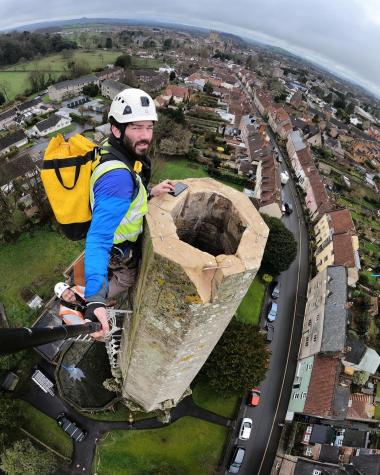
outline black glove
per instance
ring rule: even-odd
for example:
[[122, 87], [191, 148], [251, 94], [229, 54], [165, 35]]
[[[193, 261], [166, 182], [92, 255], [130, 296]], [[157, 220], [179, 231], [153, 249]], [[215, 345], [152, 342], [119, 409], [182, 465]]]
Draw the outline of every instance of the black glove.
[[89, 302], [88, 301], [87, 306], [85, 313], [85, 319], [87, 319], [94, 322], [94, 321], [98, 321], [98, 320], [94, 312], [98, 308], [105, 308], [106, 306], [104, 302]]

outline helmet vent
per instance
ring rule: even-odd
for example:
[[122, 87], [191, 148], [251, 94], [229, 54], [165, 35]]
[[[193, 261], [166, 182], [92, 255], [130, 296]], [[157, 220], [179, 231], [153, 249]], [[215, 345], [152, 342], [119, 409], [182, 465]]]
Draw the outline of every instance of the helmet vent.
[[142, 96], [140, 97], [141, 101], [141, 105], [144, 107], [149, 107], [149, 102], [150, 104], [149, 98], [145, 96]]
[[130, 106], [128, 105], [124, 108], [123, 115], [129, 114], [132, 114], [132, 110]]

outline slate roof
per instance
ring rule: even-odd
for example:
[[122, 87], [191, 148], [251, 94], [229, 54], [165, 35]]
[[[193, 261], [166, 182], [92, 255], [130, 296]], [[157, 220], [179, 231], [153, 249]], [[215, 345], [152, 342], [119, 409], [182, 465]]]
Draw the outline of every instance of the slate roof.
[[361, 474], [370, 475], [380, 475], [380, 455], [376, 454], [368, 455], [363, 455], [359, 454], [358, 456], [353, 457], [352, 462], [353, 462], [353, 466], [356, 470], [357, 475]]
[[59, 116], [55, 114], [52, 114], [50, 117], [42, 121], [37, 123], [36, 126], [39, 131], [42, 132], [57, 125], [62, 118], [62, 117]]
[[10, 134], [9, 134], [1, 138], [0, 139], [0, 150], [3, 150], [27, 138], [26, 137], [24, 130], [19, 130], [14, 133]]
[[312, 430], [309, 442], [311, 443], [328, 444], [329, 444], [334, 441], [335, 436], [335, 432], [331, 426], [319, 424], [314, 424]]
[[343, 444], [344, 446], [356, 448], [365, 448], [366, 444], [367, 432], [355, 429], [346, 428], [344, 433]]
[[36, 167], [32, 160], [30, 156], [27, 154], [9, 162], [3, 160], [0, 165], [0, 187], [8, 183], [12, 180], [20, 176], [24, 175]]
[[88, 76], [83, 76], [79, 78], [70, 80], [63, 81], [52, 85], [53, 86], [49, 86], [50, 88], [54, 88], [58, 90], [61, 89], [70, 88], [82, 85], [85, 85], [94, 82], [98, 82], [98, 78], [94, 75], [86, 75]]
[[15, 116], [16, 114], [16, 108], [11, 108], [13, 109], [10, 109], [1, 113], [0, 116], [0, 122], [11, 117]]
[[30, 108], [36, 107], [36, 106], [42, 102], [41, 98], [35, 98], [35, 99], [28, 101], [18, 105], [17, 107], [20, 112], [22, 112]]
[[347, 279], [346, 268], [342, 266], [328, 266], [327, 271], [326, 296], [325, 301], [325, 313], [323, 325], [323, 332], [321, 344], [321, 352], [339, 352], [343, 350], [345, 346], [346, 335], [347, 313], [346, 305], [347, 301]]
[[319, 461], [323, 462], [332, 463], [339, 463], [339, 447], [326, 444], [322, 444], [319, 456]]
[[344, 359], [348, 362], [355, 364], [358, 364], [361, 360], [366, 350], [366, 346], [363, 341], [359, 339], [355, 339], [351, 337], [347, 337], [346, 342], [346, 349], [347, 347], [351, 348], [350, 350], [345, 353], [345, 355]]

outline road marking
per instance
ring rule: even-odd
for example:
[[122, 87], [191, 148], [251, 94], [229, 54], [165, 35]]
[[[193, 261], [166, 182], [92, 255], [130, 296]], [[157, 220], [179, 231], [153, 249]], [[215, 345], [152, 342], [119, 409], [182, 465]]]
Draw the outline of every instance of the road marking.
[[[296, 293], [296, 297], [293, 316], [291, 332], [290, 342], [292, 342], [296, 311], [298, 300], [298, 293], [300, 277], [301, 254], [302, 248], [300, 217], [298, 213], [298, 204], [294, 197], [292, 189], [290, 188], [291, 193], [294, 201], [296, 205], [298, 222], [299, 230], [299, 248], [298, 271]], [[283, 376], [281, 387], [276, 409], [268, 439], [262, 459], [258, 470], [257, 475], [261, 475], [260, 474], [264, 461], [268, 448], [271, 438], [275, 421], [277, 417], [279, 405], [281, 400], [284, 384], [285, 378], [287, 371], [291, 347], [290, 343], [288, 350], [286, 362], [285, 369]]]

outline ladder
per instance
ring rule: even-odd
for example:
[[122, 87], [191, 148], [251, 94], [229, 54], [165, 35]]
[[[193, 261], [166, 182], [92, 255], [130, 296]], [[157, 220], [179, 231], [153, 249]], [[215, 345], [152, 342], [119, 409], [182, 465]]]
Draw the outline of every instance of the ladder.
[[130, 310], [118, 310], [111, 308], [106, 308], [107, 316], [110, 328], [110, 330], [104, 337], [105, 341], [105, 345], [109, 360], [112, 373], [115, 377], [119, 368], [119, 358], [123, 327], [124, 320], [126, 317], [131, 318], [133, 312]]

